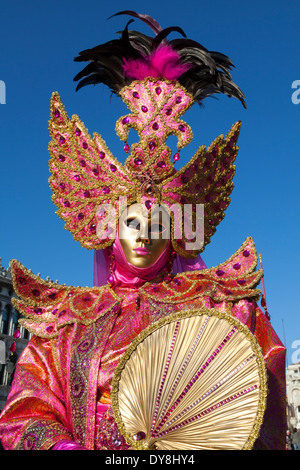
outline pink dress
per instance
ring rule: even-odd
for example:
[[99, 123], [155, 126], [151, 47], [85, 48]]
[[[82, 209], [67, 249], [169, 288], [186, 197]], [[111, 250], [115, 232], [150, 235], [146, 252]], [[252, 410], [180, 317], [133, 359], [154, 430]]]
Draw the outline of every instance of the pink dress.
[[147, 283], [139, 287], [109, 287], [78, 288], [62, 286], [43, 281], [31, 273], [17, 261], [12, 262], [12, 275], [16, 292], [20, 299], [15, 301], [15, 305], [24, 316], [22, 324], [32, 332], [33, 336], [17, 364], [14, 379], [8, 399], [0, 418], [0, 436], [5, 449], [22, 449], [29, 450], [48, 449], [65, 440], [72, 441], [89, 450], [128, 448], [114, 422], [110, 406], [110, 391], [114, 370], [121, 356], [136, 335], [153, 322], [160, 318], [187, 308], [210, 308], [230, 312], [249, 328], [258, 340], [263, 352], [268, 374], [268, 390], [267, 409], [259, 437], [254, 446], [258, 449], [285, 449], [285, 349], [272, 327], [268, 318], [258, 307], [255, 300], [258, 294], [255, 288], [263, 273], [255, 270], [257, 257], [252, 240], [248, 238], [240, 249], [227, 261], [218, 267], [179, 274], [168, 282]]

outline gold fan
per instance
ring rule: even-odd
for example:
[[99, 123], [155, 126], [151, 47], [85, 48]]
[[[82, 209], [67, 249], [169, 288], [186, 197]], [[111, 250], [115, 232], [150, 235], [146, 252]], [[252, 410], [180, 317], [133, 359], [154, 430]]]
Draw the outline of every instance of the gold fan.
[[133, 449], [182, 450], [232, 450], [251, 449], [259, 433], [265, 409], [267, 391], [265, 365], [261, 350], [255, 338], [243, 324], [228, 314], [211, 309], [196, 309], [171, 315], [152, 324], [139, 335], [122, 357], [116, 369], [112, 385], [112, 407], [119, 429]]

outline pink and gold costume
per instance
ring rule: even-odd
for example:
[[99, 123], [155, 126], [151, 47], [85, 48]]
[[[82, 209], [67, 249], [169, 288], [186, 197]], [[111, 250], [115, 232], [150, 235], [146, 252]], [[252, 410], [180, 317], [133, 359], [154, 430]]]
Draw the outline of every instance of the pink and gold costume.
[[100, 414], [109, 407], [110, 387], [114, 369], [120, 357], [135, 336], [152, 322], [164, 316], [184, 308], [207, 307], [228, 311], [249, 327], [262, 347], [268, 370], [269, 390], [266, 419], [255, 447], [263, 449], [285, 449], [285, 384], [284, 375], [285, 349], [273, 329], [267, 317], [256, 304], [258, 292], [254, 287], [260, 280], [263, 272], [255, 270], [257, 258], [253, 242], [250, 237], [229, 260], [215, 268], [179, 274], [168, 282], [147, 283], [139, 287], [113, 287], [76, 288], [59, 286], [41, 280], [29, 272], [16, 261], [12, 261], [12, 271], [15, 285], [21, 300], [17, 302], [18, 308], [26, 317], [22, 322], [34, 335], [19, 362], [9, 399], [1, 418], [1, 430], [2, 442], [7, 449], [48, 449], [63, 439], [71, 439], [90, 449], [105, 447], [105, 439], [115, 450], [121, 447], [114, 445], [105, 429], [97, 430], [97, 409]]
[[[59, 216], [66, 222], [66, 227], [84, 247], [104, 251], [107, 263], [107, 283], [90, 288], [68, 287], [44, 281], [32, 274], [16, 260], [10, 262], [15, 291], [19, 298], [13, 303], [24, 317], [20, 322], [33, 336], [18, 362], [12, 387], [0, 420], [0, 436], [5, 449], [29, 450], [58, 448], [113, 449], [128, 449], [128, 445], [118, 431], [110, 406], [111, 382], [119, 360], [135, 337], [152, 323], [173, 313], [194, 308], [211, 308], [229, 313], [249, 328], [262, 348], [268, 376], [268, 396], [264, 422], [255, 445], [256, 449], [285, 449], [285, 349], [273, 329], [267, 316], [257, 305], [261, 292], [256, 288], [264, 273], [256, 269], [257, 257], [253, 241], [249, 237], [232, 257], [217, 267], [208, 269], [198, 263], [200, 255], [223, 217], [230, 200], [240, 122], [234, 125], [226, 138], [219, 136], [208, 149], [201, 146], [188, 164], [178, 171], [173, 167], [179, 159], [179, 150], [191, 140], [191, 128], [179, 118], [196, 99], [177, 79], [187, 74], [185, 85], [190, 83], [191, 62], [178, 63], [179, 45], [175, 54], [166, 49], [163, 53], [164, 61], [168, 55], [170, 67], [164, 68], [164, 78], [159, 72], [161, 56], [154, 55], [137, 68], [136, 56], [123, 58], [124, 73], [128, 76], [138, 69], [140, 75], [119, 89], [119, 93], [133, 113], [118, 119], [116, 130], [121, 139], [125, 141], [125, 151], [129, 152], [127, 141], [129, 128], [134, 127], [139, 132], [140, 142], [134, 145], [124, 167], [111, 154], [101, 136], [97, 135], [92, 139], [78, 117], [68, 118], [57, 93], [52, 96], [50, 126], [51, 141], [50, 182]], [[100, 211], [101, 204], [110, 204], [119, 216], [121, 198], [126, 198], [126, 204], [142, 203], [148, 211], [156, 203], [175, 208], [191, 204], [205, 204], [203, 247], [187, 248], [186, 242], [194, 239], [194, 233], [175, 234], [178, 227], [172, 218], [171, 241], [157, 265], [143, 271], [126, 269], [126, 261], [120, 247], [113, 218]], [[223, 92], [237, 97], [244, 103], [242, 94], [226, 75], [218, 91], [216, 81], [213, 92]], [[196, 260], [194, 267], [175, 274], [172, 268], [180, 256]], [[178, 151], [171, 163], [171, 151], [164, 143], [170, 133], [178, 136]], [[163, 41], [166, 37], [152, 19], [153, 28]], [[225, 56], [219, 56], [223, 69], [226, 64]], [[191, 211], [187, 216], [192, 218], [196, 211]], [[203, 90], [201, 99], [209, 94]]]

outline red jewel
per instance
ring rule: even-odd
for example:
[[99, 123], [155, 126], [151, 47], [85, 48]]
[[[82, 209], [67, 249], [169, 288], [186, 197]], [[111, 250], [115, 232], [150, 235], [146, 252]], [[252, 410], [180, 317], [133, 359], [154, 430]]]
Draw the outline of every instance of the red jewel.
[[36, 307], [38, 308], [34, 308], [34, 312], [39, 315], [43, 313], [43, 312], [42, 308]]

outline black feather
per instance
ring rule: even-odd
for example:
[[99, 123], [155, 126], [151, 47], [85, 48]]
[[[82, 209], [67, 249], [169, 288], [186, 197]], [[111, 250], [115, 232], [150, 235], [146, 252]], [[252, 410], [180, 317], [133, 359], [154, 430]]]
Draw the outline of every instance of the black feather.
[[162, 29], [158, 22], [148, 15], [142, 14], [140, 14], [136, 12], [128, 10], [124, 11], [122, 11], [115, 14], [108, 18], [109, 19], [119, 15], [127, 15], [132, 16], [139, 19], [144, 22], [152, 29], [155, 34], [158, 34]]
[[171, 32], [176, 31], [180, 33], [183, 37], [187, 37], [186, 36], [183, 30], [179, 27], [170, 27], [163, 29], [161, 32], [156, 35], [152, 42], [153, 46], [153, 48], [156, 48]]
[[[143, 15], [127, 9], [109, 17], [112, 18], [119, 15], [129, 15], [146, 23], [156, 33], [154, 38], [127, 28], [135, 20], [129, 20], [124, 29], [120, 34], [120, 38], [112, 40], [81, 52], [74, 58], [74, 62], [88, 62], [84, 69], [75, 76], [74, 81], [79, 81], [76, 90], [88, 85], [102, 83], [109, 87], [117, 95], [123, 87], [130, 84], [131, 80], [124, 75], [123, 66], [125, 60], [142, 60], [151, 54], [161, 44], [167, 44], [178, 53], [183, 64], [190, 64], [190, 68], [179, 77], [179, 81], [193, 97], [195, 102], [202, 104], [203, 100], [209, 96], [222, 93], [230, 97], [234, 97], [240, 100], [244, 107], [246, 107], [245, 96], [238, 86], [232, 81], [231, 70], [235, 67], [229, 57], [217, 51], [210, 51], [198, 42], [187, 38], [183, 30], [175, 26], [162, 29], [158, 22], [148, 15]], [[179, 32], [183, 37], [170, 40], [165, 39], [172, 32]]]

